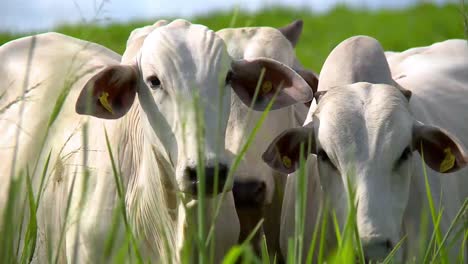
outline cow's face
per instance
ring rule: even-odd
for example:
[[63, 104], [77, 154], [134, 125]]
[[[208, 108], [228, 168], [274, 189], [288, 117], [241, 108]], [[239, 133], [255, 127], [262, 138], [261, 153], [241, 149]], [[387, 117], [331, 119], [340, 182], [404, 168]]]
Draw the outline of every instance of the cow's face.
[[401, 92], [391, 86], [358, 83], [342, 89], [338, 88], [323, 97], [317, 113], [318, 125], [316, 129], [316, 150], [320, 180], [327, 198], [338, 217], [341, 227], [345, 224], [350, 196], [349, 188], [354, 188], [355, 192], [356, 217], [357, 225], [364, 249], [366, 257], [370, 259], [380, 259], [385, 257], [399, 240], [401, 223], [409, 192], [412, 146], [412, 131], [413, 121], [408, 109], [408, 102]]
[[[273, 60], [261, 59], [250, 61], [235, 61], [228, 55], [224, 42], [212, 31], [202, 25], [193, 25], [183, 20], [177, 20], [169, 24], [157, 27], [146, 36], [135, 56], [123, 56], [132, 59], [121, 65], [108, 67], [90, 79], [77, 103], [77, 113], [89, 114], [102, 118], [118, 118], [126, 113], [130, 107], [136, 92], [143, 112], [141, 122], [145, 137], [145, 144], [151, 144], [154, 152], [167, 152], [180, 191], [197, 194], [197, 164], [205, 171], [207, 193], [221, 190], [228, 174], [230, 160], [225, 153], [224, 143], [227, 121], [230, 109], [231, 86], [246, 105], [252, 105], [254, 109], [263, 110], [277, 89], [282, 87], [274, 107], [280, 107], [311, 96], [310, 89], [304, 81], [288, 67]], [[263, 79], [266, 88], [258, 97], [256, 103], [251, 103], [257, 83], [263, 68], [267, 69]], [[216, 168], [219, 174], [217, 187], [213, 185]], [[90, 106], [86, 107], [86, 97], [91, 96]], [[134, 48], [132, 43], [128, 48]]]
[[[425, 163], [437, 172], [453, 172], [466, 164], [466, 158], [457, 144], [443, 130], [423, 125], [412, 118], [408, 105], [408, 100], [400, 90], [392, 86], [380, 84], [358, 83], [331, 89], [319, 101], [312, 123], [302, 128], [286, 132], [277, 139], [264, 156], [265, 160], [280, 169], [291, 171], [295, 169], [300, 144], [310, 137], [312, 152], [317, 155], [320, 182], [327, 200], [336, 214], [342, 228], [346, 220], [350, 202], [355, 204], [358, 230], [363, 245], [366, 258], [370, 260], [382, 260], [400, 239], [402, 221], [408, 198], [414, 151], [424, 152]], [[281, 163], [285, 156], [292, 161], [288, 169]], [[355, 191], [355, 201], [350, 201], [350, 187]], [[283, 159], [274, 156], [275, 146], [277, 153], [282, 153]]]
[[[308, 83], [312, 90], [316, 90], [318, 81], [316, 74], [300, 66], [295, 55], [294, 47], [298, 40], [302, 31], [302, 21], [298, 20], [283, 28], [278, 29], [270, 27], [255, 27], [229, 28], [220, 30], [216, 33], [225, 41], [230, 56], [236, 59], [254, 59], [263, 57], [273, 59], [292, 68]], [[275, 183], [271, 168], [259, 161], [262, 151], [266, 148], [270, 141], [290, 124], [295, 121], [291, 114], [291, 108], [272, 112], [265, 118], [263, 126], [258, 132], [254, 147], [246, 153], [245, 161], [236, 173], [233, 193], [237, 204], [248, 207], [259, 206], [271, 202], [274, 194]], [[236, 154], [240, 153], [242, 148], [250, 134], [261, 118], [262, 113], [258, 112], [249, 113], [250, 109], [246, 107], [233, 95], [232, 105], [226, 138], [226, 148]]]
[[[197, 25], [192, 25], [185, 21], [177, 21], [153, 31], [146, 37], [137, 59], [142, 82], [139, 88], [139, 101], [146, 115], [148, 123], [146, 129], [148, 138], [157, 137], [165, 146], [175, 167], [177, 181], [181, 190], [186, 191], [196, 191], [197, 175], [197, 165], [202, 159], [208, 179], [217, 164], [222, 174], [227, 174], [229, 167], [229, 161], [224, 154], [224, 135], [230, 107], [230, 90], [227, 83], [231, 60], [226, 50], [224, 43], [214, 32], [203, 26]], [[157, 143], [156, 138], [150, 142]], [[161, 127], [161, 123], [165, 123], [165, 127]]]

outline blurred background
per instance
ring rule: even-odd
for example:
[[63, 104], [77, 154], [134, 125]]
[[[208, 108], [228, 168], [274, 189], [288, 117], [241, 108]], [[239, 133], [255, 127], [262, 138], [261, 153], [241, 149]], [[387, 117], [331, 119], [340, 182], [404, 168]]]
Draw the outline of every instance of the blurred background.
[[370, 35], [380, 40], [386, 50], [400, 51], [412, 47], [424, 45], [450, 38], [464, 38], [468, 22], [467, 7], [466, 0], [284, 0], [136, 0], [129, 1], [125, 0], [0, 0], [0, 45], [15, 38], [40, 32], [55, 31], [101, 44], [120, 53], [124, 51], [127, 37], [134, 28], [154, 23], [158, 19], [184, 18], [207, 26], [215, 30], [227, 27], [260, 26], [283, 26], [298, 18], [304, 19], [304, 32], [297, 49], [298, 56], [305, 65], [318, 71], [329, 51], [341, 41], [350, 36], [360, 34]]

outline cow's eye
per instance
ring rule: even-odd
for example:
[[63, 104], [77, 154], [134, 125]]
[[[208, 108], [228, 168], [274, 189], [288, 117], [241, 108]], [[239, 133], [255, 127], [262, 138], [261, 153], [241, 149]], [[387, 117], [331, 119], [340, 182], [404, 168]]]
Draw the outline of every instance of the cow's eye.
[[330, 162], [330, 160], [326, 152], [322, 149], [320, 149], [317, 154], [318, 157], [321, 161]]
[[410, 158], [412, 152], [411, 151], [410, 147], [406, 147], [403, 151], [398, 160], [397, 161], [397, 166], [401, 165], [404, 162]]
[[225, 85], [231, 84], [230, 83], [232, 79], [232, 75], [233, 75], [232, 71], [229, 71], [226, 76], [225, 81]]
[[332, 161], [327, 154], [323, 149], [319, 149], [318, 153], [317, 151], [317, 156], [319, 161], [327, 163], [327, 164], [333, 168], [333, 169], [338, 170], [334, 163]]
[[155, 76], [151, 76], [147, 78], [147, 81], [150, 87], [155, 90], [156, 89], [162, 88], [161, 87], [161, 83], [159, 79]]

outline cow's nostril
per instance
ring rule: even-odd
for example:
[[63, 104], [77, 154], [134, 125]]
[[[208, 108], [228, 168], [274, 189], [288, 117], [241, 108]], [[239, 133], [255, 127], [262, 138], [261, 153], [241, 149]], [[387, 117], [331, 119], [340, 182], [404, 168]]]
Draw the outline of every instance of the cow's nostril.
[[[226, 182], [229, 170], [229, 169], [226, 165], [222, 164], [219, 164], [218, 167], [218, 182], [223, 185], [220, 187], [224, 186], [225, 181]], [[213, 175], [213, 179], [215, 176], [216, 175]], [[216, 167], [215, 170], [216, 172]]]
[[226, 180], [227, 176], [228, 169], [226, 165], [220, 164], [219, 163], [218, 168], [214, 167], [207, 167], [205, 170], [205, 176], [207, 184], [207, 186], [209, 185], [213, 185], [215, 181], [216, 176], [217, 177], [218, 183], [223, 183], [223, 186]]
[[385, 241], [387, 249], [390, 251], [393, 249], [393, 243], [389, 240], [387, 240]]
[[266, 185], [264, 182], [254, 181], [243, 182], [235, 181], [233, 189], [233, 193], [236, 207], [240, 208], [255, 207], [259, 207], [263, 206], [266, 195]]
[[[197, 182], [198, 180], [197, 168], [195, 167], [188, 167], [184, 170], [188, 180], [192, 182]], [[229, 170], [227, 166], [221, 163], [218, 167], [218, 181], [223, 182], [225, 181]], [[214, 167], [206, 167], [205, 170], [205, 178], [207, 182], [215, 181], [214, 180], [214, 179], [216, 175], [216, 168]]]
[[259, 202], [262, 202], [259, 200], [263, 200], [266, 189], [266, 184], [263, 182], [262, 182], [258, 184], [255, 191], [254, 190], [254, 195], [255, 199]]
[[197, 182], [197, 172], [196, 168], [187, 167], [185, 171], [189, 181], [192, 182]]
[[[205, 190], [206, 194], [220, 193], [223, 189], [226, 182], [227, 177], [229, 169], [225, 164], [220, 164], [216, 167], [205, 167], [204, 173], [205, 179]], [[187, 167], [185, 170], [185, 179], [189, 182], [190, 188], [190, 192], [194, 195], [198, 193], [198, 188], [197, 184], [199, 183], [199, 176], [197, 172], [197, 167]], [[217, 176], [217, 180], [215, 179]]]

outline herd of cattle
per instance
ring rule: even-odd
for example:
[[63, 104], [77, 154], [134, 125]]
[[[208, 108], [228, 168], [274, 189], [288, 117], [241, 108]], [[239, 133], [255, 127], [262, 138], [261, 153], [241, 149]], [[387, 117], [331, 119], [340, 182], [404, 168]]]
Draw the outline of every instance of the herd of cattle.
[[[265, 220], [251, 242], [258, 253], [263, 233], [270, 251], [285, 259], [289, 240], [294, 235], [297, 186], [306, 189], [305, 222], [303, 256], [307, 257], [318, 216], [325, 206], [331, 209], [328, 217], [335, 217], [341, 229], [345, 225], [350, 204], [356, 204], [356, 224], [367, 261], [383, 260], [404, 236], [404, 241], [395, 258], [400, 261], [419, 258], [421, 233], [432, 234], [432, 221], [423, 229], [420, 224], [429, 212], [426, 179], [436, 206], [441, 208], [440, 229], [444, 235], [468, 196], [468, 157], [465, 153], [468, 143], [468, 49], [466, 40], [450, 40], [401, 52], [385, 52], [377, 40], [366, 36], [356, 36], [345, 40], [335, 47], [324, 63], [319, 76], [302, 66], [294, 51], [302, 30], [302, 21], [296, 21], [282, 28], [260, 27], [223, 29], [217, 32], [183, 20], [163, 21], [132, 31], [122, 56], [102, 46], [56, 33], [47, 33], [14, 40], [0, 47], [0, 213], [6, 208], [11, 180], [27, 173], [31, 179], [35, 195], [41, 194], [37, 215], [37, 240], [32, 263], [46, 263], [51, 252], [60, 262], [101, 263], [109, 233], [114, 232], [115, 209], [121, 206], [119, 196], [123, 196], [129, 224], [144, 258], [154, 262], [181, 262], [181, 251], [196, 251], [189, 231], [204, 224], [207, 234], [214, 223], [214, 261], [218, 264], [232, 246], [246, 239], [260, 220]], [[447, 255], [455, 262], [463, 247], [463, 236], [453, 237]], [[306, 186], [297, 185], [301, 156], [306, 156]], [[330, 249], [337, 243], [333, 225], [323, 234]], [[200, 191], [208, 196], [203, 205], [205, 224], [196, 214], [202, 201], [197, 199]], [[119, 243], [127, 238], [123, 223], [114, 239]], [[235, 171], [230, 172], [237, 155], [243, 155]], [[350, 201], [349, 190], [354, 190], [354, 201]], [[256, 136], [250, 140], [251, 131], [256, 129]]]

